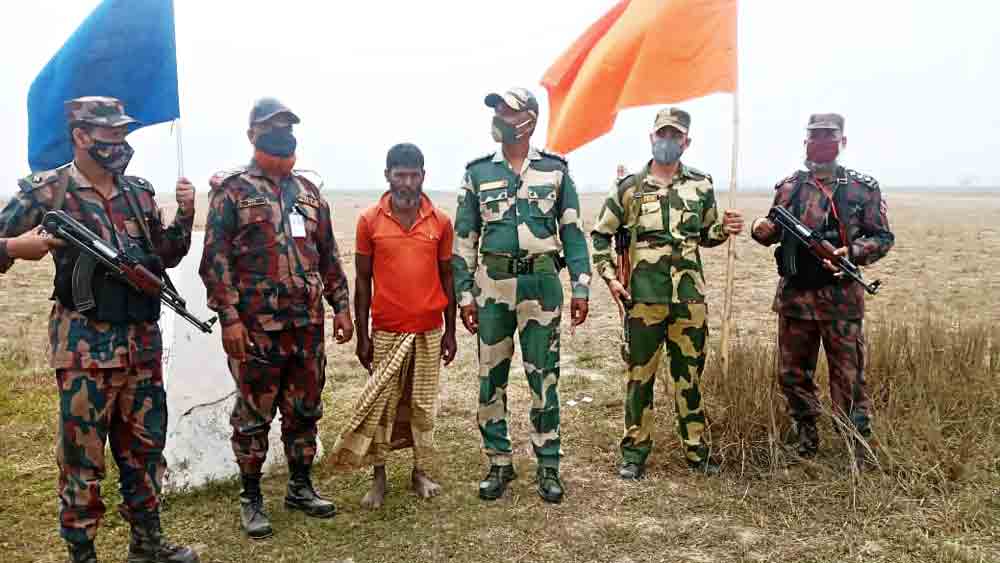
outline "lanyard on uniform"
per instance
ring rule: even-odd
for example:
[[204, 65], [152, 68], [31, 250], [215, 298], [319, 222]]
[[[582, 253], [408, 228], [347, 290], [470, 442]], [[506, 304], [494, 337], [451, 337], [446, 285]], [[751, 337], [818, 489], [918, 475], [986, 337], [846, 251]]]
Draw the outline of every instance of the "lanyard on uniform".
[[817, 176], [812, 179], [820, 190], [826, 197], [830, 203], [831, 208], [834, 218], [837, 220], [840, 237], [843, 246], [847, 246], [847, 239], [845, 227], [839, 216], [833, 193]]

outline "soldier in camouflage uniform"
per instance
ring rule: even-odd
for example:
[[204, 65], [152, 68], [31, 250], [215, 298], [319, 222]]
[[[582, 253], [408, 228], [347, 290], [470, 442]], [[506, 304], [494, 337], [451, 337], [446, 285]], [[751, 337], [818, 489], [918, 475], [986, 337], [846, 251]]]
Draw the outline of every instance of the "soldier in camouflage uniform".
[[[815, 455], [819, 442], [816, 423], [820, 408], [814, 376], [820, 343], [825, 348], [829, 367], [830, 389], [834, 413], [850, 420], [862, 437], [870, 436], [870, 401], [864, 386], [865, 342], [863, 331], [864, 291], [861, 285], [833, 273], [836, 269], [828, 261], [820, 262], [765, 217], [753, 221], [752, 238], [766, 246], [781, 242], [776, 254], [781, 277], [772, 309], [779, 315], [779, 382], [788, 402], [788, 411], [795, 424], [799, 454], [805, 457]], [[883, 257], [894, 245], [894, 236], [889, 227], [886, 206], [875, 179], [839, 165], [838, 156], [846, 145], [843, 117], [837, 114], [815, 114], [810, 116], [807, 128], [805, 171], [799, 171], [778, 183], [773, 204], [787, 209], [808, 227], [819, 232], [838, 249], [838, 254], [859, 265], [869, 265]], [[797, 265], [794, 276], [785, 269], [790, 251]], [[863, 454], [855, 460], [863, 465]], [[862, 454], [864, 448], [858, 447], [855, 453]]]
[[[167, 406], [161, 367], [162, 342], [158, 325], [159, 301], [145, 297], [124, 286], [95, 280], [97, 307], [85, 313], [77, 312], [72, 296], [72, 274], [79, 252], [65, 247], [52, 250], [55, 265], [54, 302], [49, 321], [50, 357], [60, 396], [60, 425], [56, 453], [59, 470], [60, 529], [73, 562], [96, 562], [93, 540], [106, 509], [99, 492], [105, 472], [105, 445], [108, 441], [120, 472], [121, 514], [132, 525], [128, 562], [198, 562], [198, 555], [189, 548], [172, 545], [162, 537], [159, 514], [161, 483], [166, 466], [163, 454], [167, 428]], [[126, 115], [119, 99], [89, 96], [68, 101], [65, 105], [75, 160], [62, 167], [28, 176], [19, 182], [20, 191], [0, 214], [0, 237], [10, 237], [35, 229], [48, 211], [60, 208], [112, 245], [157, 270], [176, 266], [189, 251], [194, 212], [194, 187], [185, 179], [178, 180], [176, 191], [178, 210], [171, 226], [164, 225], [150, 183], [142, 178], [122, 175], [134, 151], [124, 139], [134, 119]], [[0, 271], [6, 272], [21, 251], [17, 250], [0, 261]]]
[[[708, 447], [702, 439], [705, 422], [699, 381], [705, 364], [707, 337], [705, 286], [699, 246], [715, 247], [742, 230], [742, 215], [728, 209], [720, 220], [710, 176], [680, 162], [680, 157], [689, 144], [690, 115], [673, 107], [658, 112], [650, 138], [654, 158], [643, 170], [618, 180], [604, 203], [591, 234], [595, 268], [608, 284], [613, 298], [625, 304], [629, 341], [627, 345], [628, 378], [625, 403], [625, 429], [621, 447], [623, 459], [618, 475], [624, 479], [642, 479], [653, 444], [653, 394], [664, 343], [668, 350], [670, 374], [673, 380], [679, 432], [686, 449], [686, 458], [691, 468], [715, 475], [719, 467], [710, 461]], [[617, 265], [612, 253], [612, 238], [622, 228], [629, 234], [628, 254], [632, 265], [628, 290], [617, 280]]]
[[512, 464], [512, 448], [508, 428], [507, 386], [516, 331], [520, 336], [522, 358], [533, 399], [530, 415], [532, 425], [531, 440], [537, 459], [538, 494], [547, 502], [560, 502], [565, 491], [558, 472], [561, 453], [558, 391], [562, 287], [558, 274], [564, 263], [568, 265], [572, 287], [571, 314], [574, 327], [587, 317], [590, 274], [588, 251], [581, 225], [579, 199], [564, 157], [531, 147], [530, 141], [540, 111], [534, 95], [521, 87], [501, 94], [490, 94], [484, 99], [487, 106], [494, 109], [493, 136], [502, 149], [469, 162], [458, 198], [455, 226], [454, 277], [464, 326], [472, 333], [478, 332], [480, 384], [478, 422], [491, 469], [479, 486], [479, 497], [489, 501], [502, 496], [509, 482], [516, 477]]
[[317, 518], [334, 517], [335, 505], [317, 495], [309, 478], [316, 446], [317, 423], [323, 414], [322, 391], [325, 383], [324, 320], [323, 298], [333, 307], [335, 338], [340, 343], [349, 341], [353, 332], [347, 284], [332, 227], [330, 207], [321, 194], [321, 183], [294, 169], [296, 141], [291, 128], [300, 118], [273, 97], [256, 101], [250, 114], [248, 137], [255, 148], [254, 157], [248, 166], [216, 174], [211, 180], [211, 195], [200, 274], [208, 291], [208, 306], [218, 313], [223, 329], [223, 343], [239, 394], [231, 416], [233, 449], [241, 472], [241, 524], [250, 538], [263, 538], [273, 534], [260, 489], [261, 470], [267, 454], [269, 428], [278, 408], [281, 412], [282, 438], [290, 472], [284, 506]]

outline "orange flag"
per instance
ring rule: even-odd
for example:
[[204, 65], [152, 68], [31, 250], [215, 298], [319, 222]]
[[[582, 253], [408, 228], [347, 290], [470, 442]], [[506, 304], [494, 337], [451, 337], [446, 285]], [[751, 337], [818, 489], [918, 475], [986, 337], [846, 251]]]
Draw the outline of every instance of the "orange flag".
[[735, 92], [737, 83], [737, 0], [622, 0], [572, 44], [545, 73], [542, 83], [549, 92], [550, 114], [547, 147], [566, 154], [611, 130], [618, 111], [627, 107], [676, 102], [718, 92]]

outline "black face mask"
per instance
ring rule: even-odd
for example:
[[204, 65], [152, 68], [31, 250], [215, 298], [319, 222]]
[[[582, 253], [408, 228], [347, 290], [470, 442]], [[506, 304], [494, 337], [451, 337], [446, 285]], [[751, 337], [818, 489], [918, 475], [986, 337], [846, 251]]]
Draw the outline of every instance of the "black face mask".
[[255, 143], [256, 148], [270, 155], [284, 158], [292, 156], [295, 152], [297, 147], [297, 141], [295, 137], [292, 133], [291, 127], [276, 127], [265, 133], [258, 136]]
[[114, 174], [123, 174], [134, 154], [134, 149], [130, 146], [128, 142], [113, 143], [95, 140], [93, 145], [88, 149], [88, 153], [93, 160], [104, 169]]

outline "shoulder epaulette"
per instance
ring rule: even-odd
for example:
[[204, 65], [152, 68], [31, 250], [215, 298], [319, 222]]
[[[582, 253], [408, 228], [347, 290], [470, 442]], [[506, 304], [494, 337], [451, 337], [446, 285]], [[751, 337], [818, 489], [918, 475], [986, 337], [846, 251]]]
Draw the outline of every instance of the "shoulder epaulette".
[[132, 186], [145, 190], [151, 193], [155, 194], [155, 191], [151, 183], [143, 178], [134, 176], [124, 176], [123, 179]]
[[710, 182], [712, 182], [712, 178], [711, 175], [693, 167], [685, 165], [683, 169], [684, 173], [690, 177], [694, 179], [706, 179]]
[[244, 166], [237, 168], [221, 171], [212, 176], [209, 183], [213, 189], [220, 188], [230, 179], [243, 173], [247, 170]]
[[879, 189], [879, 184], [877, 180], [870, 176], [850, 169], [845, 169], [848, 175], [857, 182], [871, 190], [875, 190]]
[[801, 171], [797, 171], [789, 176], [781, 180], [775, 184], [774, 189], [777, 190], [787, 183], [797, 181], [802, 173]]
[[293, 175], [311, 185], [317, 192], [321, 192], [324, 186], [324, 181], [317, 171], [307, 169], [293, 169]]
[[617, 188], [617, 193], [619, 201], [626, 191], [631, 188], [640, 183], [640, 175], [637, 173], [631, 173], [617, 180], [616, 184]]
[[25, 192], [30, 192], [47, 185], [55, 183], [60, 178], [60, 171], [66, 166], [55, 169], [37, 172], [21, 179], [18, 182], [20, 189]]
[[538, 151], [540, 154], [546, 157], [552, 158], [561, 162], [563, 165], [568, 166], [568, 162], [565, 156], [559, 153], [543, 149]]
[[493, 158], [496, 153], [490, 153], [477, 158], [470, 161], [466, 164], [466, 169], [470, 168], [476, 164]]

